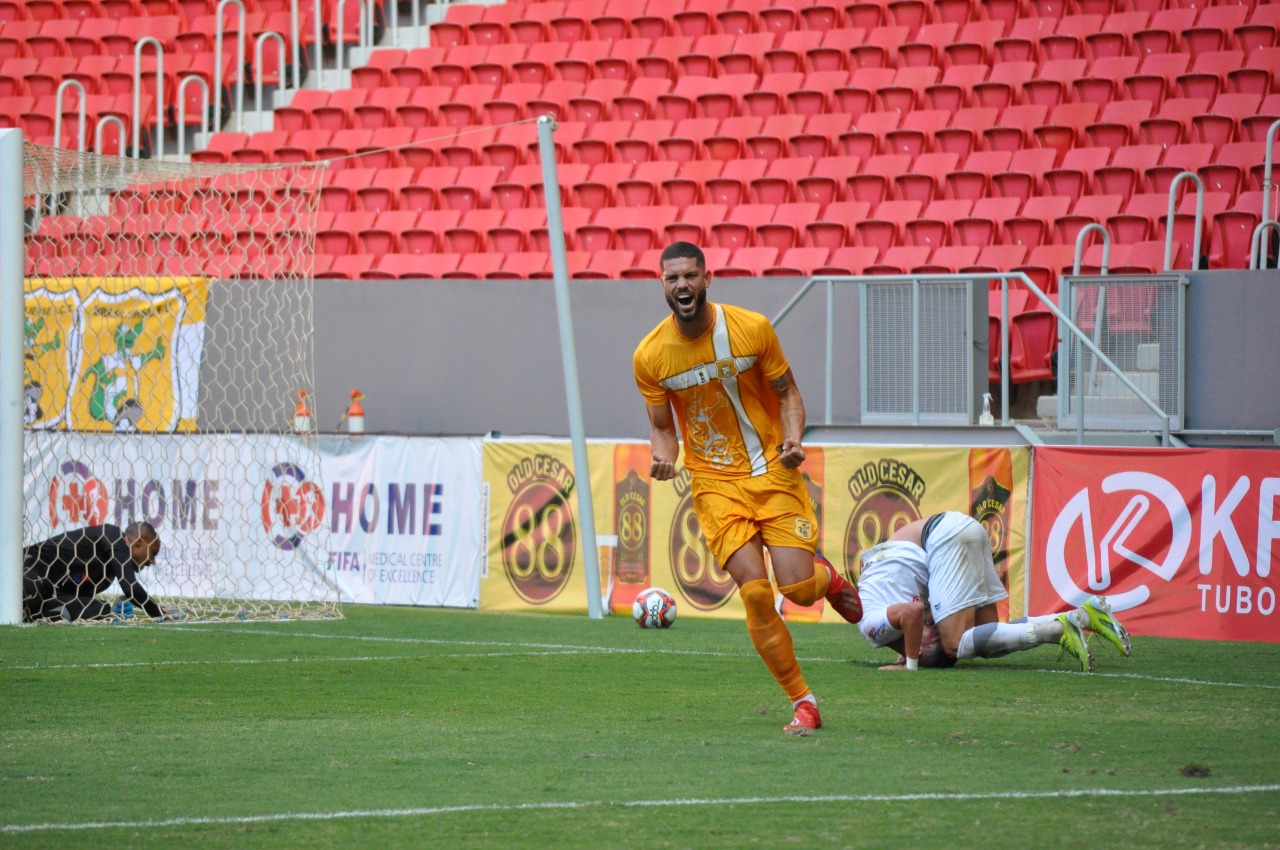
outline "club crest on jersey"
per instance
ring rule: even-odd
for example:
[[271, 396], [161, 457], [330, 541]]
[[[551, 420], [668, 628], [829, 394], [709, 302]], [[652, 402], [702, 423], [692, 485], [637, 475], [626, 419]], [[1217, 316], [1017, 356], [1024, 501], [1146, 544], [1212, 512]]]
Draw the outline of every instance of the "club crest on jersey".
[[794, 520], [794, 529], [796, 536], [807, 541], [814, 536], [815, 530], [814, 523], [809, 519], [802, 517], [796, 517]]
[[737, 377], [739, 373], [737, 364], [733, 358], [725, 358], [716, 361], [715, 366], [718, 377], [722, 380], [729, 380]]

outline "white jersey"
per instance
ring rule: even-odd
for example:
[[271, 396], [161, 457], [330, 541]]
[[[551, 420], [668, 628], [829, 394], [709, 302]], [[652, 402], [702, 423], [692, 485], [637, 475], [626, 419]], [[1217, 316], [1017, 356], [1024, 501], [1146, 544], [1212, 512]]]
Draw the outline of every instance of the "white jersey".
[[928, 591], [928, 571], [925, 551], [913, 543], [905, 541], [887, 541], [870, 548], [861, 555], [862, 567], [858, 582], [859, 593], [863, 607], [863, 616], [858, 625], [861, 632], [873, 646], [884, 646], [901, 637], [902, 632], [889, 624], [886, 609], [892, 605], [909, 602], [916, 597], [926, 600]]

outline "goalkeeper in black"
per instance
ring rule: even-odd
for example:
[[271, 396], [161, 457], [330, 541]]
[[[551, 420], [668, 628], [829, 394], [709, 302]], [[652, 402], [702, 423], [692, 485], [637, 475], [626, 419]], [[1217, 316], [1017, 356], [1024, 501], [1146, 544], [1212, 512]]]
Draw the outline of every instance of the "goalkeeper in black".
[[88, 527], [67, 532], [24, 548], [23, 599], [23, 617], [25, 621], [60, 618], [69, 621], [111, 618], [112, 610], [110, 604], [95, 598], [118, 581], [125, 600], [142, 609], [153, 619], [164, 619], [164, 613], [139, 580], [138, 571], [154, 563], [161, 546], [157, 530], [147, 522], [134, 522], [124, 528], [109, 524]]

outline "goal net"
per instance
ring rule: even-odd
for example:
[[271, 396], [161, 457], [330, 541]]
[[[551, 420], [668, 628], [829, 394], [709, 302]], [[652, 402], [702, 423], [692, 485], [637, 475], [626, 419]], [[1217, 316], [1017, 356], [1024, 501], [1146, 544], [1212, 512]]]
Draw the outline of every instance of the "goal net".
[[[98, 621], [133, 612], [137, 621], [160, 609], [188, 619], [247, 619], [340, 616], [337, 588], [330, 575], [321, 470], [314, 424], [299, 408], [314, 397], [312, 270], [322, 165], [217, 166], [105, 157], [26, 144], [24, 154], [25, 251], [23, 619]], [[160, 543], [153, 563], [148, 563], [153, 529]]]

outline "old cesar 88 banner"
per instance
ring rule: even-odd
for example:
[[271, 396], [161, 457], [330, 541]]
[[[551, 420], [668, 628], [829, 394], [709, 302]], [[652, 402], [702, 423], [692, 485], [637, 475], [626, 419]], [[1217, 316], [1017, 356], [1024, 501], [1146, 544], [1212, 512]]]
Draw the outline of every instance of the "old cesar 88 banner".
[[[481, 576], [480, 607], [487, 610], [537, 610], [549, 612], [582, 612], [587, 610], [586, 585], [583, 572], [583, 537], [578, 506], [578, 483], [574, 470], [571, 444], [567, 441], [540, 441], [490, 440], [484, 444], [483, 475], [489, 492], [488, 559]], [[589, 443], [588, 450], [597, 526], [609, 524], [611, 517], [601, 511], [603, 481], [611, 472], [611, 444]]]
[[30, 427], [95, 432], [168, 432], [196, 430], [199, 370], [203, 343], [207, 281], [199, 278], [122, 278], [28, 279], [24, 331], [24, 423]]
[[[966, 512], [983, 523], [991, 539], [997, 570], [1010, 586], [1013, 612], [1025, 612], [1027, 474], [1029, 451], [1024, 448], [880, 448], [810, 445], [802, 471], [819, 524], [821, 551], [854, 579], [860, 553], [911, 521], [948, 509]], [[707, 549], [692, 502], [689, 472], [682, 467], [670, 483], [649, 479], [649, 446], [645, 442], [589, 443], [589, 455], [605, 605], [613, 614], [628, 615], [637, 591], [653, 584], [669, 590], [678, 602], [681, 617], [741, 618], [743, 614], [734, 583]], [[570, 445], [562, 442], [529, 443], [487, 442], [484, 473], [490, 487], [490, 571], [481, 593], [482, 609], [585, 611], [585, 582], [577, 567], [583, 560]], [[782, 599], [782, 615], [793, 621], [844, 622], [822, 602], [805, 609]]]
[[1032, 608], [1036, 613], [1066, 610], [1094, 594], [1106, 594], [1132, 632], [1156, 636], [1280, 642], [1280, 614], [1277, 610], [1277, 578], [1272, 574], [1280, 531], [1280, 454], [1263, 450], [1038, 448], [1034, 487]]

